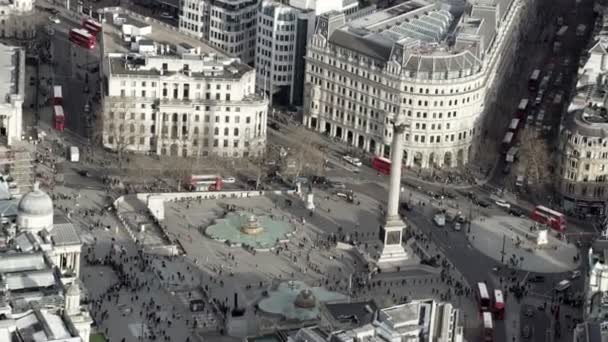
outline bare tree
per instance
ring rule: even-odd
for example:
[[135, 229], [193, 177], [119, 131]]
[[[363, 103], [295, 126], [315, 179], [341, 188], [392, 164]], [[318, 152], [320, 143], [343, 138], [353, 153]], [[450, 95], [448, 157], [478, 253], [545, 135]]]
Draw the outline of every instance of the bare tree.
[[118, 118], [112, 119], [107, 117], [107, 120], [103, 120], [105, 129], [102, 133], [103, 144], [107, 143], [117, 154], [118, 166], [119, 170], [123, 170], [124, 162], [128, 145], [128, 136], [127, 132], [128, 128], [127, 124], [124, 119]]
[[520, 149], [520, 159], [525, 163], [525, 173], [528, 179], [539, 185], [552, 183], [552, 174], [549, 167], [551, 160], [551, 154], [546, 142], [534, 128], [528, 128], [523, 130], [520, 139], [521, 144]]
[[315, 174], [319, 174], [323, 172], [325, 163], [325, 154], [318, 147], [316, 143], [317, 139], [314, 133], [301, 126], [298, 127], [289, 134], [292, 139], [291, 141], [294, 142], [290, 147], [291, 157], [295, 158], [296, 166], [295, 176], [298, 177], [304, 172]]

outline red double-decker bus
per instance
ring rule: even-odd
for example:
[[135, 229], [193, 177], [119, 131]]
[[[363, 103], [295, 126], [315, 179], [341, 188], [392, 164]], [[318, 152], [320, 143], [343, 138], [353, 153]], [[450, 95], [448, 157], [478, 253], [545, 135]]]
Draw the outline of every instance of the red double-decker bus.
[[480, 311], [488, 311], [490, 310], [491, 302], [489, 294], [487, 287], [485, 283], [481, 282], [477, 284], [478, 290], [478, 298]]
[[498, 320], [504, 320], [505, 304], [504, 297], [502, 291], [498, 289], [494, 289], [494, 317]]
[[220, 191], [223, 187], [223, 181], [221, 175], [193, 175], [184, 178], [184, 184], [187, 189], [191, 191]]
[[536, 221], [542, 224], [549, 226], [553, 229], [559, 231], [565, 231], [567, 224], [565, 215], [561, 213], [541, 205], [535, 207], [535, 209], [532, 213], [531, 218]]
[[58, 85], [54, 85], [53, 90], [53, 104], [56, 105], [60, 106], [63, 105], [62, 88], [62, 87]]
[[505, 155], [512, 146], [514, 138], [514, 132], [510, 131], [506, 133], [503, 139], [501, 147], [501, 153]]
[[488, 342], [494, 341], [493, 340], [493, 335], [494, 337], [493, 330], [494, 330], [493, 325], [492, 316], [490, 312], [483, 312], [482, 314], [483, 328], [483, 341]]
[[390, 175], [391, 167], [391, 161], [388, 159], [381, 157], [377, 156], [373, 158], [372, 163], [372, 168], [377, 171], [381, 173], [386, 175]]
[[69, 31], [69, 39], [74, 43], [84, 48], [89, 49], [93, 49], [96, 44], [96, 37], [85, 30], [76, 28]]
[[541, 70], [539, 69], [535, 69], [532, 73], [530, 77], [528, 83], [529, 81], [528, 86], [530, 91], [536, 91], [539, 85], [539, 82], [541, 74]]
[[65, 115], [63, 109], [63, 107], [59, 105], [55, 105], [54, 108], [53, 114], [54, 128], [59, 131], [63, 131], [64, 130], [65, 120]]
[[521, 99], [519, 104], [518, 105], [516, 115], [517, 118], [526, 118], [527, 114], [528, 107], [529, 101], [527, 98], [522, 98], [524, 99]]
[[102, 24], [90, 18], [84, 18], [82, 22], [82, 27], [86, 30], [91, 34], [97, 36], [102, 30]]

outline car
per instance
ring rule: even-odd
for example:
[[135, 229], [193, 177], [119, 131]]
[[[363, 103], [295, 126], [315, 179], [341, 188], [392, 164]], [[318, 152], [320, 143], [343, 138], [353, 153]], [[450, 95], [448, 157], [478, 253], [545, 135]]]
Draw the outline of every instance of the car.
[[525, 215], [523, 211], [517, 208], [515, 208], [511, 207], [509, 210], [509, 214], [516, 217], [524, 217]]
[[495, 203], [497, 206], [509, 209], [511, 206], [511, 204], [502, 199], [499, 199], [495, 201]]
[[78, 173], [80, 176], [85, 177], [90, 177], [90, 172], [87, 170], [79, 170]]
[[406, 211], [410, 211], [412, 210], [412, 206], [408, 203], [406, 202], [402, 202], [400, 206], [401, 208], [402, 209]]
[[560, 72], [557, 76], [554, 82], [555, 87], [556, 86], [560, 86], [562, 84], [563, 78], [563, 73]]
[[557, 292], [562, 292], [566, 290], [571, 287], [571, 283], [569, 280], [565, 279], [564, 279], [557, 284], [554, 289]]
[[451, 199], [456, 199], [456, 194], [452, 193], [454, 192], [446, 191], [442, 191], [442, 193], [446, 198]]
[[333, 182], [332, 184], [331, 182], [331, 187], [337, 189], [346, 189], [346, 187], [344, 183], [338, 182]]
[[465, 216], [462, 214], [458, 214], [456, 218], [457, 223], [463, 224], [467, 222], [466, 216]]
[[352, 165], [357, 167], [361, 167], [362, 165], [362, 163], [359, 158], [353, 157], [349, 155], [344, 155], [342, 158], [348, 163]]
[[60, 24], [61, 23], [60, 19], [56, 16], [55, 15], [51, 15], [50, 17], [49, 15], [49, 20], [54, 23], [56, 24]]
[[478, 200], [477, 202], [477, 206], [478, 205], [481, 207], [485, 208], [489, 208], [491, 205], [490, 203], [483, 200]]
[[545, 282], [545, 276], [540, 275], [536, 275], [528, 278], [528, 282], [533, 283], [541, 283]]
[[174, 17], [174, 16], [167, 12], [162, 12], [160, 15], [161, 18], [169, 19], [173, 19]]
[[225, 177], [224, 179], [223, 177], [223, 182], [226, 183], [235, 183], [236, 181], [237, 180], [233, 177]]
[[570, 279], [573, 280], [579, 278], [581, 275], [581, 271], [576, 270], [571, 272]]
[[323, 176], [316, 176], [316, 175], [311, 177], [311, 180], [313, 184], [327, 184], [328, 182], [327, 178]]

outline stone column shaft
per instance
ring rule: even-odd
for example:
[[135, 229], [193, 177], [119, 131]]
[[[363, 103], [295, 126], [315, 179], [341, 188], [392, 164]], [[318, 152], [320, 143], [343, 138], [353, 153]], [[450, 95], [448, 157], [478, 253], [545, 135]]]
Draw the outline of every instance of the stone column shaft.
[[388, 220], [392, 218], [398, 217], [399, 199], [400, 194], [401, 174], [402, 169], [404, 130], [402, 127], [395, 126], [393, 136], [391, 147], [391, 166], [389, 186], [389, 195], [386, 215]]

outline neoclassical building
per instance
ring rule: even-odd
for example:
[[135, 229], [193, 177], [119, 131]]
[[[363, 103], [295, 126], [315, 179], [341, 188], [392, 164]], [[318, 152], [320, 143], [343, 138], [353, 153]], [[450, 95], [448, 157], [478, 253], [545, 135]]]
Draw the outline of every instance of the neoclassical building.
[[5, 38], [13, 38], [21, 40], [34, 38], [36, 33], [37, 26], [45, 22], [46, 17], [34, 12], [34, 0], [15, 0], [13, 1], [4, 1], [0, 2], [0, 37]]
[[[108, 9], [104, 25], [103, 46], [104, 59], [102, 66], [104, 80], [102, 137], [104, 146], [112, 150], [187, 157], [215, 155], [223, 157], [244, 157], [261, 153], [265, 148], [268, 99], [257, 93], [255, 89], [256, 70], [233, 57], [229, 57], [195, 38], [181, 34], [154, 23], [142, 22], [119, 10]], [[120, 37], [126, 34], [132, 36], [133, 43], [126, 43]]]
[[[89, 312], [80, 304], [81, 294], [79, 281], [81, 242], [73, 224], [67, 221], [55, 222], [53, 203], [50, 197], [35, 184], [34, 189], [19, 200], [15, 211], [5, 211], [3, 217], [4, 224], [0, 230], [0, 243], [2, 247], [0, 251], [0, 334], [2, 340], [22, 342], [40, 341], [89, 342], [92, 321]], [[3, 208], [9, 207], [13, 200], [5, 200], [0, 202]]]
[[567, 113], [567, 118], [560, 133], [559, 139], [560, 153], [558, 178], [558, 190], [561, 196], [562, 206], [565, 210], [585, 214], [601, 215], [605, 213], [608, 196], [608, 113], [604, 107], [592, 106], [588, 106]]
[[422, 168], [437, 167], [452, 167], [466, 164], [474, 154], [482, 135], [485, 107], [497, 97], [496, 90], [498, 82], [512, 67], [511, 59], [516, 50], [528, 3], [522, 0], [477, 0], [472, 2], [411, 0], [346, 23], [344, 14], [331, 13], [320, 17], [307, 54], [304, 124], [308, 127], [374, 154], [389, 157], [393, 126], [396, 116], [402, 116], [406, 121], [404, 165]]

